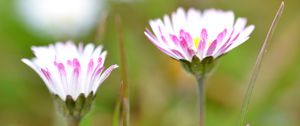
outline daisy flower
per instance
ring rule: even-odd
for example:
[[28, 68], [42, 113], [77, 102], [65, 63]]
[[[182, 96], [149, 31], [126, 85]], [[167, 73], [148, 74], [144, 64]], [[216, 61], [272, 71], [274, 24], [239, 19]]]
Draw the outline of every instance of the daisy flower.
[[245, 18], [238, 17], [235, 22], [234, 12], [230, 11], [225, 11], [213, 9], [204, 10], [203, 12], [195, 9], [189, 9], [186, 13], [183, 8], [179, 8], [170, 16], [166, 15], [161, 19], [155, 19], [150, 21], [150, 25], [153, 32], [153, 34], [150, 30], [146, 29], [145, 34], [152, 43], [159, 49], [171, 57], [178, 60], [185, 60], [191, 62], [194, 56], [198, 58], [200, 61], [208, 57], [212, 57], [215, 59], [226, 53], [227, 53], [244, 42], [249, 39], [249, 36], [254, 29], [254, 25], [246, 26], [247, 19]]
[[144, 33], [153, 44], [161, 51], [173, 58], [180, 61], [185, 69], [186, 70], [194, 75], [197, 80], [199, 93], [199, 125], [204, 126], [204, 112], [205, 108], [204, 107], [205, 103], [204, 82], [206, 76], [214, 66], [215, 60], [245, 42], [254, 29], [254, 25], [246, 26], [247, 20], [240, 17], [235, 20], [234, 13], [231, 11], [225, 11], [214, 9], [209, 9], [202, 11], [197, 10], [192, 8], [187, 11], [179, 7], [171, 16], [166, 15], [161, 19], [154, 19], [149, 22], [152, 30], [152, 33], [148, 28]]
[[84, 47], [82, 43], [77, 46], [72, 42], [70, 41], [65, 43], [59, 42], [52, 45], [39, 47], [33, 46], [32, 49], [36, 57], [30, 60], [28, 59], [22, 59], [22, 61], [34, 70], [42, 79], [48, 88], [50, 92], [59, 96], [64, 101], [69, 94], [75, 101], [82, 92], [86, 96], [93, 91], [94, 95], [100, 85], [110, 74], [114, 69], [118, 67], [117, 65], [112, 65], [105, 70], [104, 64], [107, 52], [102, 50], [102, 46], [95, 47], [94, 45], [90, 43], [85, 46]]
[[96, 93], [98, 88], [101, 84], [110, 74], [114, 69], [118, 67], [116, 64], [112, 65], [105, 70], [104, 64], [107, 52], [102, 50], [102, 46], [96, 46], [90, 43], [84, 46], [81, 42], [77, 47], [73, 42], [69, 41], [65, 43], [59, 42], [45, 46], [38, 47], [34, 46], [32, 48], [35, 56], [32, 60], [26, 59], [22, 59], [22, 61], [34, 70], [42, 79], [49, 90], [54, 96], [54, 98], [57, 107], [62, 113], [69, 121], [67, 122], [79, 124], [80, 120], [90, 109]]

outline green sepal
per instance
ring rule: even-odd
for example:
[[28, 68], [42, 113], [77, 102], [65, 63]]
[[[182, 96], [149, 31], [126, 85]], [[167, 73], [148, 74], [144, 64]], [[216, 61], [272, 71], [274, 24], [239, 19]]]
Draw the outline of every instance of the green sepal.
[[66, 118], [79, 120], [90, 111], [92, 104], [95, 98], [95, 96], [92, 91], [88, 96], [86, 96], [82, 93], [78, 96], [76, 100], [75, 100], [69, 95], [68, 94], [65, 100], [62, 100], [58, 95], [54, 95], [53, 94], [56, 107], [62, 115], [66, 117]]
[[95, 98], [95, 95], [91, 92], [85, 99], [85, 100], [84, 104], [85, 102], [84, 107], [82, 107], [80, 114], [82, 116], [83, 116], [90, 111], [92, 104]]
[[209, 73], [213, 68], [215, 66], [216, 62], [217, 59], [214, 59], [212, 56], [208, 57], [205, 58], [200, 61], [200, 59], [196, 56], [193, 57], [191, 62], [186, 60], [180, 60], [183, 67], [186, 71], [196, 76], [203, 76], [203, 77]]

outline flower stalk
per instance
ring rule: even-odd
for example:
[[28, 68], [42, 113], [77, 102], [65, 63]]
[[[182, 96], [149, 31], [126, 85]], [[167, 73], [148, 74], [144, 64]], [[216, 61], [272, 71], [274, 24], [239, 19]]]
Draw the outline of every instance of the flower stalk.
[[82, 119], [74, 118], [68, 118], [67, 121], [67, 125], [70, 126], [79, 126], [80, 124], [80, 120]]
[[206, 105], [205, 98], [205, 79], [207, 75], [211, 72], [217, 62], [217, 59], [213, 59], [213, 57], [208, 57], [204, 59], [201, 61], [196, 56], [192, 58], [192, 62], [188, 62], [183, 60], [181, 62], [185, 70], [194, 75], [197, 81], [198, 91], [198, 97], [199, 121], [198, 119], [199, 126], [204, 126], [205, 122], [205, 103]]
[[199, 126], [204, 126], [205, 122], [205, 103], [206, 105], [205, 99], [206, 95], [205, 97], [205, 91], [204, 78], [205, 80], [204, 76], [196, 76], [197, 81], [198, 85], [197, 84], [198, 88], [198, 94], [199, 104], [198, 102], [199, 106]]

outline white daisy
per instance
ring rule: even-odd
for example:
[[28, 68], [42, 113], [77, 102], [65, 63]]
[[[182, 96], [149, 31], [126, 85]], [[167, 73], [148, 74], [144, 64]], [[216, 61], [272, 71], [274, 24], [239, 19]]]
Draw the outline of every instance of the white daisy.
[[71, 96], [73, 100], [76, 100], [79, 95], [83, 94], [87, 97], [91, 93], [95, 94], [97, 90], [100, 85], [110, 74], [114, 69], [118, 67], [117, 65], [112, 65], [105, 70], [104, 63], [106, 56], [107, 52], [102, 50], [102, 46], [95, 47], [94, 45], [90, 43], [85, 46], [81, 43], [77, 47], [73, 42], [69, 41], [65, 43], [58, 42], [53, 45], [38, 47], [34, 46], [32, 49], [36, 57], [31, 60], [27, 59], [22, 59], [22, 61], [34, 70], [42, 79], [45, 83], [51, 93], [59, 96], [62, 100], [66, 100], [66, 96]]
[[195, 9], [189, 9], [186, 13], [183, 8], [178, 8], [177, 11], [172, 14], [172, 16], [165, 15], [163, 19], [159, 19], [151, 20], [150, 23], [153, 33], [147, 29], [144, 34], [149, 38], [150, 41], [162, 51], [173, 58], [180, 60], [185, 60], [191, 62], [193, 57], [196, 56], [200, 61], [207, 57], [211, 57], [216, 58], [226, 53], [248, 40], [249, 36], [254, 29], [254, 25], [246, 26], [247, 18], [237, 18], [236, 22], [232, 11], [225, 11], [213, 9], [204, 10], [203, 13]]

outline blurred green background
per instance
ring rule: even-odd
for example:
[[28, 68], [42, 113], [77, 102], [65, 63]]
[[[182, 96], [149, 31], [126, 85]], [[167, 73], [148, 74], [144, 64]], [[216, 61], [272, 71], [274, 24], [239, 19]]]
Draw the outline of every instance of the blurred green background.
[[[206, 85], [207, 97], [207, 126], [238, 126], [241, 107], [247, 86], [247, 82], [259, 50], [266, 35], [269, 26], [280, 4], [281, 0], [158, 0], [117, 0], [105, 1], [106, 23], [98, 22], [103, 25], [96, 27], [85, 36], [77, 37], [68, 37], [61, 39], [49, 36], [41, 36], [31, 30], [24, 22], [19, 13], [16, 5], [18, 1], [14, 0], [0, 0], [0, 111], [0, 126], [46, 126], [61, 125], [61, 117], [57, 117], [53, 104], [51, 96], [46, 87], [36, 73], [19, 60], [24, 57], [32, 57], [33, 55], [30, 49], [31, 45], [46, 45], [57, 41], [72, 40], [76, 42], [94, 42], [103, 44], [108, 53], [107, 65], [115, 63], [120, 64], [115, 23], [115, 16], [120, 14], [122, 21], [122, 26], [125, 38], [130, 88], [131, 114], [131, 126], [196, 126], [197, 122], [196, 95], [196, 83], [193, 77], [183, 71], [179, 63], [161, 52], [147, 40], [143, 33], [150, 19], [160, 18], [165, 14], [169, 14], [180, 6], [186, 8], [193, 7], [199, 9], [215, 8], [234, 11], [237, 16], [247, 17], [249, 24], [254, 24], [256, 28], [248, 41], [221, 59], [219, 64], [215, 71], [207, 81]], [[298, 78], [300, 74], [300, 0], [285, 0], [286, 7], [275, 33], [263, 63], [250, 105], [247, 121], [254, 126], [300, 126], [300, 82]], [[113, 72], [109, 78], [99, 88], [93, 111], [83, 120], [82, 125], [91, 126], [112, 126], [113, 113], [118, 95], [120, 80], [120, 69]], [[99, 36], [99, 27], [104, 31]]]

